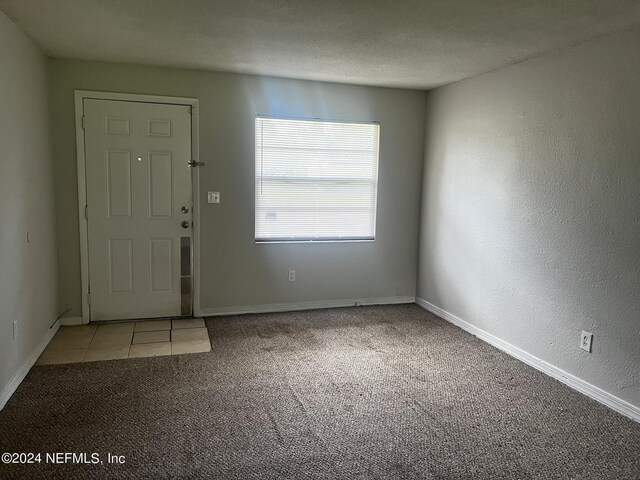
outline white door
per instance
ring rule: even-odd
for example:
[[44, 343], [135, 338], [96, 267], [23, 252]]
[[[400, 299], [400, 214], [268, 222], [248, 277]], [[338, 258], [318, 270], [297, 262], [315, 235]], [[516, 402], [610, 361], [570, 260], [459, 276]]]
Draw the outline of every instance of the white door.
[[191, 159], [191, 106], [92, 99], [84, 99], [84, 122], [87, 200], [90, 310], [91, 320], [107, 320], [191, 315], [192, 179], [188, 163]]

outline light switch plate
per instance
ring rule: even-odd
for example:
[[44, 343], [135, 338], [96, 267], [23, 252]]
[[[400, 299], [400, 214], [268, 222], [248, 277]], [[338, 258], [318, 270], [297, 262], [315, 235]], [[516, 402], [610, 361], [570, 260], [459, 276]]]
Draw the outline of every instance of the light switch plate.
[[210, 204], [219, 204], [220, 202], [220, 192], [208, 192], [207, 201]]

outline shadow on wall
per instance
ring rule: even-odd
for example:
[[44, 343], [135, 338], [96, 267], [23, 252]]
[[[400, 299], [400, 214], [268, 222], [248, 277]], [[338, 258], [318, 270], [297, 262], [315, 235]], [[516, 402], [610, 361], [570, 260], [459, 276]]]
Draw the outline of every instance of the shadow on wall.
[[[624, 318], [631, 319], [640, 309], [637, 293], [640, 282], [640, 264], [634, 239], [640, 238], [640, 204], [636, 190], [640, 182], [640, 163], [617, 155], [612, 142], [624, 142], [627, 134], [621, 131], [618, 119], [605, 116], [604, 123], [575, 124], [576, 118], [565, 113], [580, 110], [573, 95], [561, 107], [532, 105], [527, 98], [507, 103], [483, 97], [484, 92], [456, 85], [431, 94], [424, 178], [420, 294], [424, 299], [537, 355], [555, 349], [562, 355], [577, 356], [576, 351], [565, 348], [577, 341], [579, 329], [608, 330], [607, 335], [624, 337]], [[587, 118], [603, 118], [602, 111], [615, 112], [616, 101], [609, 98], [582, 112]], [[633, 342], [617, 340], [615, 347], [632, 356]], [[526, 334], [533, 327], [542, 344], [532, 345]], [[622, 318], [623, 322], [607, 322], [611, 316]]]

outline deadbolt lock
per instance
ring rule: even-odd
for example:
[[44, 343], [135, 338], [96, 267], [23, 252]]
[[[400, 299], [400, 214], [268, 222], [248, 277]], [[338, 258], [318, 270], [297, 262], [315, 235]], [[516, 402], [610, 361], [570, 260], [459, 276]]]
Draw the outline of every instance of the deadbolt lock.
[[181, 210], [183, 214], [188, 214], [189, 212], [189, 207], [185, 206], [183, 206], [182, 205]]

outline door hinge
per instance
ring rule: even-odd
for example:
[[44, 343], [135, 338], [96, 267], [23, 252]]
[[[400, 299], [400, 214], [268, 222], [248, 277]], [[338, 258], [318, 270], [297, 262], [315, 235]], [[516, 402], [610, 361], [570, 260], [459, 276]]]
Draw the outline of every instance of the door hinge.
[[83, 131], [85, 128], [85, 117], [83, 114], [81, 121]]
[[90, 305], [91, 305], [91, 295], [89, 292], [87, 295], [87, 304]]
[[88, 205], [85, 205], [84, 213], [86, 221], [87, 219], [88, 221]]

